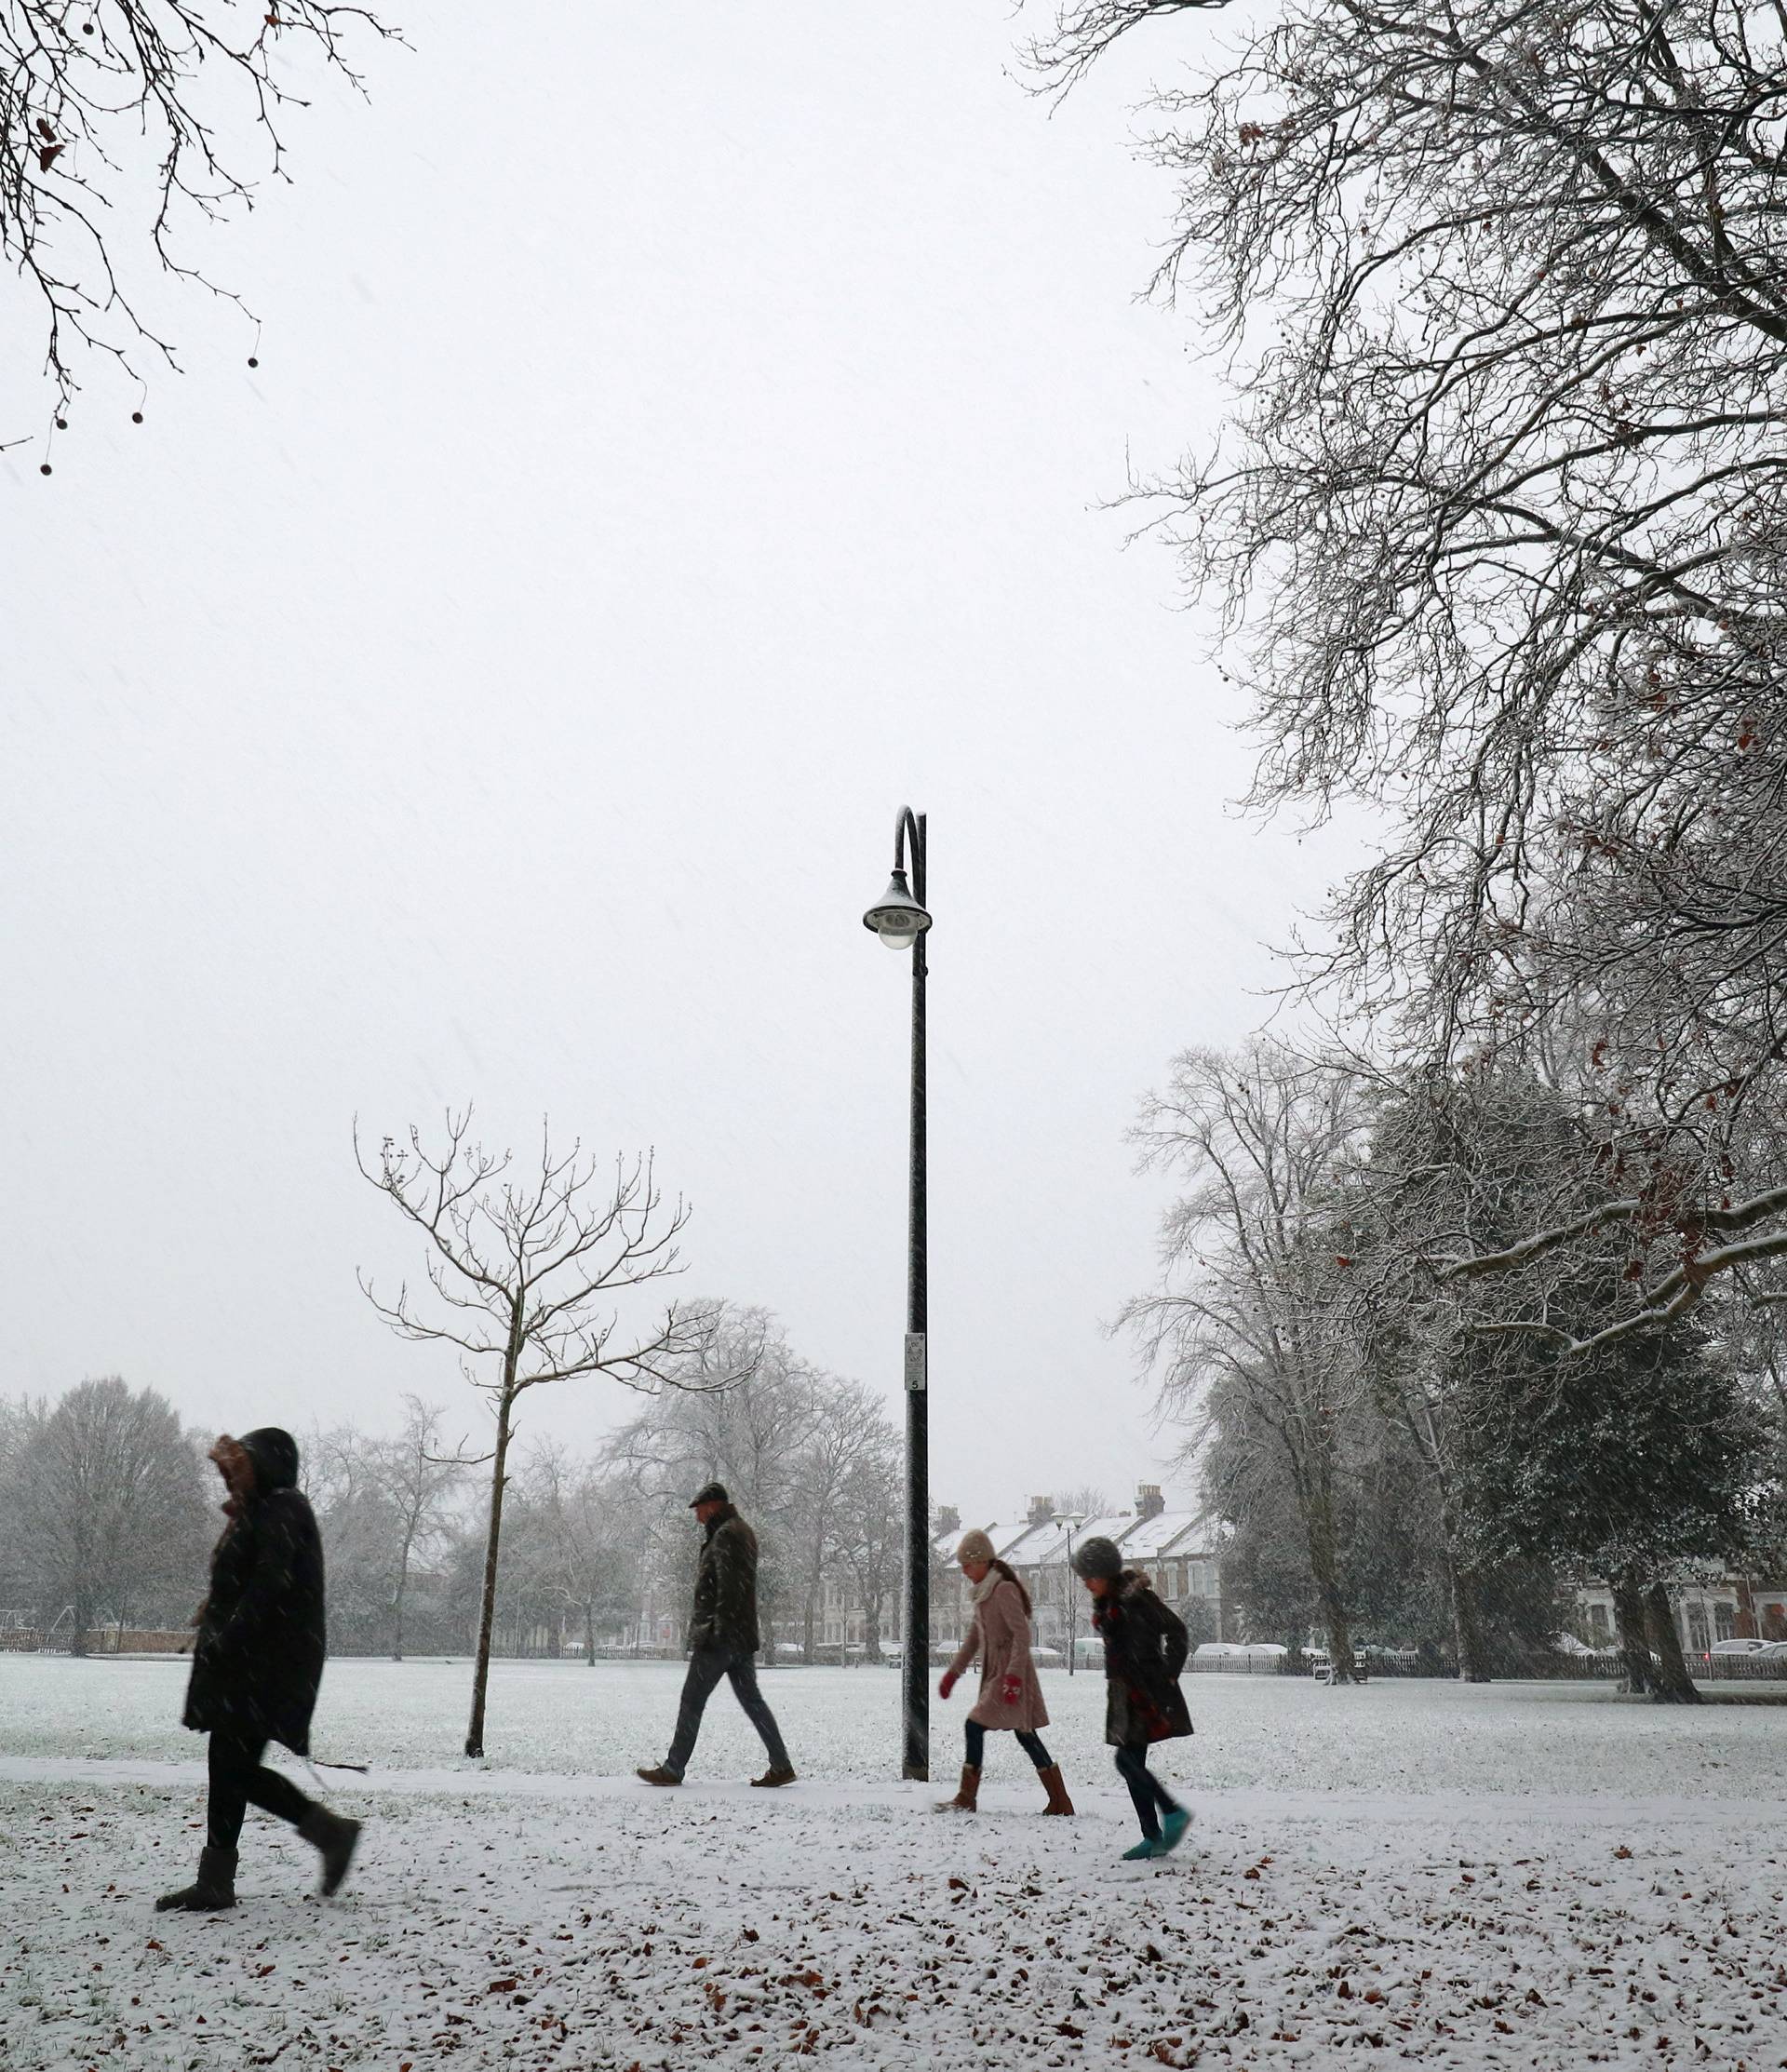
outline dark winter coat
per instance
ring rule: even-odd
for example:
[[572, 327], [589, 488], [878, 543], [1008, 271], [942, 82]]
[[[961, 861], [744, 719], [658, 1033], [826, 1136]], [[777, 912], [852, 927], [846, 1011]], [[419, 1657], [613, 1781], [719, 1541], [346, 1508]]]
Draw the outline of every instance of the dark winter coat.
[[1186, 1624], [1153, 1593], [1144, 1574], [1126, 1568], [1115, 1581], [1112, 1590], [1094, 1604], [1093, 1624], [1104, 1641], [1108, 1691], [1106, 1741], [1113, 1746], [1134, 1746], [1190, 1735], [1193, 1729], [1178, 1680], [1189, 1650]]
[[760, 1646], [757, 1608], [758, 1542], [754, 1532], [729, 1503], [707, 1525], [700, 1557], [688, 1636], [690, 1649], [719, 1648], [744, 1654], [754, 1654]]
[[198, 1731], [223, 1729], [279, 1742], [302, 1756], [309, 1754], [309, 1729], [327, 1652], [323, 1559], [319, 1534], [309, 1501], [295, 1487], [299, 1451], [287, 1433], [270, 1428], [249, 1433], [238, 1442], [254, 1463], [256, 1492], [232, 1520], [213, 1554], [209, 1593], [200, 1616], [183, 1724]]

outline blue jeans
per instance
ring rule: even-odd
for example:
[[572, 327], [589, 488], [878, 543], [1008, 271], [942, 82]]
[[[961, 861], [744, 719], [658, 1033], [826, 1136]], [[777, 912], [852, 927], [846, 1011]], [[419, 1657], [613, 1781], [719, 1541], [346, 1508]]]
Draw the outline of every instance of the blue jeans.
[[[987, 1730], [982, 1724], [970, 1718], [965, 1722], [966, 1765], [978, 1770], [983, 1765], [985, 1738]], [[1014, 1737], [1038, 1770], [1052, 1767], [1052, 1759], [1039, 1736], [1032, 1731], [1017, 1730]]]
[[1127, 1785], [1145, 1837], [1159, 1839], [1161, 1833], [1159, 1814], [1179, 1810], [1179, 1805], [1148, 1769], [1148, 1744], [1120, 1746], [1115, 1753], [1115, 1764]]
[[745, 1714], [762, 1739], [773, 1769], [791, 1768], [779, 1729], [758, 1686], [753, 1654], [723, 1648], [699, 1648], [691, 1656], [680, 1702], [675, 1735], [665, 1767], [680, 1780], [694, 1749], [706, 1702], [723, 1676], [728, 1678]]

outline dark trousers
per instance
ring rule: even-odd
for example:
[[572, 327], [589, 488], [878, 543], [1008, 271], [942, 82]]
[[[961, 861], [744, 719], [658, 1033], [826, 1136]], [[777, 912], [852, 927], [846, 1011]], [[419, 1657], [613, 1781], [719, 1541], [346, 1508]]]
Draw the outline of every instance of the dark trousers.
[[1119, 1747], [1115, 1754], [1115, 1764], [1128, 1787], [1144, 1836], [1152, 1838], [1160, 1837], [1160, 1814], [1180, 1810], [1179, 1805], [1148, 1769], [1148, 1745], [1144, 1743]]
[[215, 1729], [210, 1734], [208, 1750], [208, 1844], [216, 1850], [235, 1851], [249, 1803], [296, 1825], [313, 1803], [286, 1778], [261, 1764], [267, 1738]]
[[777, 1724], [759, 1689], [753, 1654], [723, 1648], [700, 1648], [692, 1654], [681, 1696], [675, 1736], [665, 1767], [679, 1778], [683, 1775], [697, 1741], [705, 1704], [722, 1677], [728, 1678], [743, 1710], [763, 1742], [773, 1769], [791, 1768]]
[[[971, 1718], [965, 1722], [966, 1766], [978, 1769], [983, 1766], [986, 1727]], [[1052, 1759], [1039, 1736], [1031, 1731], [1016, 1729], [1015, 1740], [1038, 1769], [1052, 1768]]]

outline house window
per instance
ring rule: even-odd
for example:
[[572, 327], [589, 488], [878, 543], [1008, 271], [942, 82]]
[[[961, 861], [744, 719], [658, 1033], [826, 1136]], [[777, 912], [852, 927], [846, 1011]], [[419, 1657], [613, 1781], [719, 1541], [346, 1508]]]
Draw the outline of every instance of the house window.
[[1587, 1607], [1587, 1619], [1592, 1633], [1598, 1639], [1610, 1638], [1611, 1631], [1608, 1606], [1594, 1601]]
[[1705, 1603], [1698, 1600], [1686, 1607], [1687, 1648], [1689, 1652], [1704, 1653], [1710, 1645]]
[[1734, 1604], [1724, 1602], [1716, 1602], [1713, 1608], [1714, 1619], [1714, 1637], [1720, 1641], [1733, 1638], [1736, 1629], [1736, 1608]]

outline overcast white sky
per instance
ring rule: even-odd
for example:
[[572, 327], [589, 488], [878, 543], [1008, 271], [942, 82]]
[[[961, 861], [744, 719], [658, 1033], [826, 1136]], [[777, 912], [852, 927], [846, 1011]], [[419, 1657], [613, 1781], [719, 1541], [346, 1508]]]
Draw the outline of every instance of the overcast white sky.
[[[1219, 397], [1190, 320], [1135, 304], [1170, 197], [1128, 155], [1129, 103], [1217, 30], [1193, 15], [1135, 48], [1053, 118], [1008, 76], [1021, 20], [1000, 0], [936, 0], [894, 10], [824, 6], [442, 4], [397, 14], [415, 48], [369, 53], [370, 107], [331, 94], [289, 129], [296, 180], [205, 252], [266, 320], [255, 373], [245, 334], [199, 300], [180, 310], [191, 371], [136, 396], [95, 384], [43, 480], [34, 451], [0, 455], [6, 505], [3, 925], [0, 1391], [44, 1391], [111, 1370], [165, 1390], [200, 1425], [390, 1419], [404, 1390], [470, 1404], [447, 1354], [394, 1341], [359, 1297], [354, 1271], [415, 1271], [417, 1248], [351, 1163], [351, 1117], [376, 1135], [475, 1098], [489, 1137], [526, 1145], [543, 1115], [598, 1149], [655, 1146], [662, 1177], [693, 1198], [689, 1287], [773, 1307], [810, 1357], [895, 1394], [903, 1325], [907, 969], [862, 931], [903, 800], [931, 814], [933, 1492], [980, 1514], [1090, 1479], [1118, 1498], [1165, 1471], [1131, 1350], [1101, 1327], [1151, 1274], [1159, 1189], [1133, 1177], [1124, 1128], [1177, 1047], [1238, 1040], [1262, 1016], [1270, 940], [1336, 870], [1337, 846], [1235, 817], [1248, 759], [1168, 558], [1098, 505], [1206, 433]], [[630, 1400], [574, 1383], [530, 1412], [584, 1445]], [[6, 407], [41, 416], [13, 369]]]

